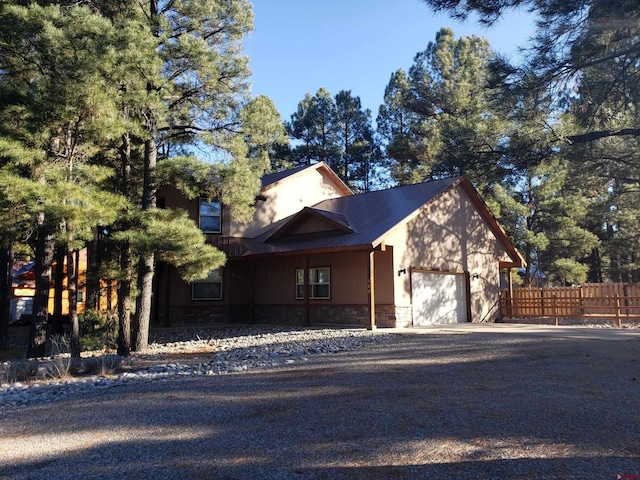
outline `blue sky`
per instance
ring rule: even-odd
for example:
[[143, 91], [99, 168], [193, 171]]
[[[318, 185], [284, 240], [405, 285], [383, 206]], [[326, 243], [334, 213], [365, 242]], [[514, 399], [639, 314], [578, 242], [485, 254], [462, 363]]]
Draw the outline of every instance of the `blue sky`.
[[532, 17], [526, 12], [511, 14], [491, 28], [482, 27], [472, 20], [462, 23], [455, 21], [444, 15], [436, 15], [424, 4], [417, 0], [254, 0], [255, 30], [245, 41], [245, 51], [250, 58], [250, 67], [252, 71], [252, 95], [269, 95], [285, 120], [289, 120], [306, 93], [314, 94], [320, 87], [324, 87], [334, 96], [341, 90], [351, 90], [352, 94], [360, 97], [364, 108], [371, 109], [374, 121], [391, 73], [400, 68], [408, 70], [416, 53], [425, 49], [428, 42], [435, 40], [435, 34], [443, 26], [452, 27], [457, 37], [474, 34], [487, 37], [494, 50], [511, 57], [517, 56], [517, 46], [524, 46], [533, 31]]

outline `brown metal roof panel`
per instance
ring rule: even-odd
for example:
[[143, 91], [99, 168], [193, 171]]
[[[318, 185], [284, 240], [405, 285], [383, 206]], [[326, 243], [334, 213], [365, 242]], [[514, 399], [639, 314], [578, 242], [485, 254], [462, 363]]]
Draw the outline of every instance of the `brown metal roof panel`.
[[278, 236], [272, 233], [279, 228], [284, 228], [300, 212], [280, 221], [276, 227], [267, 229], [259, 236], [245, 243], [247, 247], [242, 256], [339, 248], [362, 247], [374, 247], [375, 242], [450, 187], [460, 181], [462, 177], [457, 177], [400, 187], [325, 200], [314, 206], [313, 210], [317, 211], [341, 224], [347, 224], [352, 230], [352, 234], [343, 230]]
[[302, 166], [294, 168], [273, 173], [263, 175], [261, 178], [261, 182], [262, 188], [264, 188], [283, 179], [300, 171], [304, 170], [308, 166]]
[[373, 242], [400, 223], [427, 203], [433, 200], [443, 192], [460, 181], [462, 177], [455, 177], [439, 180], [435, 180], [418, 184], [398, 187], [385, 190], [364, 193], [352, 196], [325, 200], [314, 206], [314, 208], [344, 215], [351, 220], [353, 229], [364, 234], [369, 239], [365, 243]]

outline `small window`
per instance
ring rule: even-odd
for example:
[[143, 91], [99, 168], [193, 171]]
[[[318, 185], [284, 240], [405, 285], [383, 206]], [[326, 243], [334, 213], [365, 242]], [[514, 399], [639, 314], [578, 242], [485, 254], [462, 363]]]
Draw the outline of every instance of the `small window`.
[[201, 199], [200, 198], [199, 207], [199, 226], [202, 231], [208, 233], [221, 233], [221, 206], [220, 202], [211, 202]]
[[[309, 271], [309, 298], [314, 299], [330, 299], [330, 268], [311, 268]], [[303, 269], [296, 269], [296, 299], [304, 299], [304, 273]]]
[[210, 271], [208, 276], [206, 279], [194, 281], [192, 285], [192, 298], [195, 300], [220, 300], [222, 297], [222, 269], [220, 268], [215, 270]]

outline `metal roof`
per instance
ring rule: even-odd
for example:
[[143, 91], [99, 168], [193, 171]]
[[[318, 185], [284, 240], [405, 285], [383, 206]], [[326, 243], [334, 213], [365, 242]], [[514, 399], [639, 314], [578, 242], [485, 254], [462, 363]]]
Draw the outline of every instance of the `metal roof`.
[[[243, 256], [327, 249], [373, 248], [383, 240], [385, 235], [401, 223], [410, 219], [421, 207], [430, 202], [452, 186], [462, 181], [462, 176], [444, 179], [428, 181], [423, 183], [325, 200], [313, 206], [312, 211], [303, 210], [268, 227], [262, 233], [247, 244], [247, 250]], [[311, 215], [322, 211], [326, 217], [350, 227], [352, 234], [342, 229], [293, 235], [287, 235], [287, 228], [305, 215]]]
[[302, 166], [294, 168], [273, 173], [263, 175], [261, 178], [261, 185], [263, 189], [268, 186], [277, 182], [287, 177], [305, 169], [308, 166]]

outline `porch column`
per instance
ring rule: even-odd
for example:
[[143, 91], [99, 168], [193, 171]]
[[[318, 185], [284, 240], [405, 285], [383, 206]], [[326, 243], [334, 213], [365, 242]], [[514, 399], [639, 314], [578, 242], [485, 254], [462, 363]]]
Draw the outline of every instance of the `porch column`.
[[375, 271], [374, 256], [375, 252], [373, 249], [369, 254], [368, 287], [369, 313], [369, 324], [367, 328], [370, 330], [376, 330], [375, 315]]

